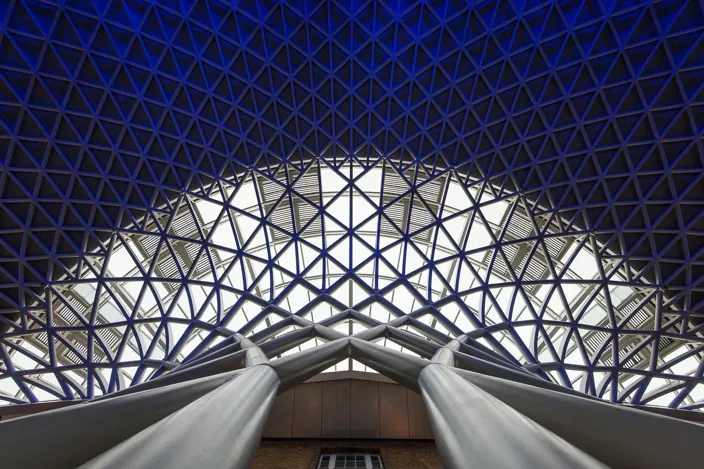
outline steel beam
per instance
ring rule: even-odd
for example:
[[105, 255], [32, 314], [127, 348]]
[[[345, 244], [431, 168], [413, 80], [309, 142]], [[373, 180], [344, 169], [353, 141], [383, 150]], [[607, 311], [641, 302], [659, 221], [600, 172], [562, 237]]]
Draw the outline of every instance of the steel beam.
[[531, 373], [514, 369], [514, 368], [487, 361], [481, 358], [463, 354], [462, 352], [454, 352], [455, 366], [470, 371], [474, 372], [506, 379], [546, 389], [550, 389], [558, 392], [575, 395], [589, 399], [597, 399], [574, 390], [545, 380]]
[[[420, 372], [419, 385], [427, 409], [433, 433], [442, 464], [444, 469], [499, 469], [590, 468], [607, 468], [604, 464], [518, 412], [511, 407], [461, 377], [449, 367], [438, 364], [430, 364]], [[573, 422], [577, 427], [580, 422]]]
[[393, 327], [386, 327], [386, 337], [414, 352], [422, 357], [432, 358], [441, 347], [441, 346], [436, 343], [409, 332]]
[[502, 358], [497, 354], [491, 354], [470, 344], [466, 344], [458, 339], [459, 345], [457, 350], [463, 353], [495, 364], [501, 366], [514, 369], [523, 373], [537, 376], [522, 367], [515, 364], [514, 363]]
[[349, 345], [350, 339], [346, 338], [324, 344], [281, 359], [272, 363], [272, 366], [277, 372], [280, 377], [281, 383], [279, 388], [280, 392], [283, 392], [313, 376], [314, 376], [350, 356]]
[[7, 421], [0, 423], [0, 439], [2, 443], [1, 466], [11, 468], [25, 467], [35, 469], [72, 469], [98, 455], [230, 381], [242, 371], [235, 372], [180, 383], [109, 399], [85, 403]]
[[704, 425], [704, 412], [695, 411], [671, 408], [641, 405], [620, 404], [626, 407], [642, 411], [663, 415], [674, 418], [692, 422]]
[[444, 344], [450, 341], [451, 337], [434, 328], [412, 316], [408, 315], [403, 317], [392, 320], [389, 325], [393, 327], [400, 327], [407, 324], [425, 335], [430, 339], [439, 344]]
[[593, 399], [589, 399], [476, 373], [457, 370], [458, 374], [473, 384], [580, 448], [614, 468], [634, 469], [685, 468], [700, 467], [702, 463], [701, 444], [704, 440], [704, 426], [690, 422]]
[[386, 348], [382, 346], [364, 341], [357, 338], [350, 338], [350, 349], [351, 357], [372, 368], [380, 373], [417, 392], [419, 391], [418, 380], [420, 373], [431, 361], [426, 360]]
[[261, 331], [250, 336], [250, 340], [251, 340], [255, 343], [260, 344], [269, 339], [275, 336], [290, 326], [300, 326], [298, 317], [292, 315], [292, 316], [287, 317], [276, 323], [275, 323]]
[[315, 337], [315, 325], [310, 325], [292, 331], [271, 339], [266, 342], [259, 344], [263, 352], [269, 357], [274, 357], [279, 355], [294, 347], [303, 343]]
[[373, 327], [360, 332], [354, 335], [354, 337], [364, 341], [371, 341], [382, 337], [386, 334], [386, 330], [387, 326], [385, 325], [380, 325]]
[[217, 374], [224, 373], [246, 367], [247, 349], [234, 352], [227, 355], [204, 362], [189, 368], [171, 372], [163, 375], [158, 378], [109, 394], [96, 398], [95, 401], [105, 400], [138, 392], [187, 381]]
[[517, 368], [521, 368], [521, 364], [513, 357], [508, 358], [501, 355], [472, 337], [466, 334], [456, 338], [465, 346], [460, 349], [465, 353], [472, 353], [472, 351], [482, 354], [478, 357], [493, 361], [494, 361], [485, 356], [493, 357], [497, 362], [513, 366]]
[[453, 341], [446, 346], [439, 349], [437, 351], [433, 356], [431, 360], [432, 362], [449, 366], [454, 366], [455, 364], [454, 350], [450, 347], [457, 341]]
[[173, 373], [196, 366], [203, 363], [235, 353], [242, 349], [242, 345], [240, 341], [237, 342], [231, 343], [224, 347], [219, 348], [218, 350], [208, 351], [210, 353], [205, 353], [191, 360], [180, 364], [169, 372]]
[[333, 327], [337, 324], [347, 319], [352, 319], [371, 328], [376, 326], [383, 325], [383, 323], [369, 316], [360, 313], [352, 309], [348, 309], [322, 320], [317, 324], [327, 327]]
[[227, 469], [244, 469], [249, 468], [260, 440], [261, 433], [277, 393], [280, 378], [270, 365], [257, 365], [243, 371], [234, 379], [145, 429], [81, 466], [80, 469], [115, 469], [129, 467], [133, 469], [152, 468], [187, 469], [200, 468]]

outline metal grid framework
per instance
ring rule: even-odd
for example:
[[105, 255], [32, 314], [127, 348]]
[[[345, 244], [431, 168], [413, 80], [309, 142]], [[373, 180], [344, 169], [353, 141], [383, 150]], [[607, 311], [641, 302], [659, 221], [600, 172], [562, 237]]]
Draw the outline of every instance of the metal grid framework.
[[[322, 323], [350, 336], [387, 322], [400, 327], [379, 340], [385, 346], [427, 358], [458, 336], [556, 383], [617, 402], [698, 409], [704, 405], [702, 346], [702, 118], [703, 14], [700, 2], [491, 2], [245, 3], [233, 5], [216, 2], [67, 2], [13, 1], [1, 10], [0, 61], [0, 201], [1, 401], [21, 402], [55, 398], [90, 398], [154, 378], [239, 331], [275, 357], [321, 344], [326, 338], [281, 336]], [[336, 367], [365, 368], [351, 359]], [[407, 333], [432, 345], [420, 346]]]

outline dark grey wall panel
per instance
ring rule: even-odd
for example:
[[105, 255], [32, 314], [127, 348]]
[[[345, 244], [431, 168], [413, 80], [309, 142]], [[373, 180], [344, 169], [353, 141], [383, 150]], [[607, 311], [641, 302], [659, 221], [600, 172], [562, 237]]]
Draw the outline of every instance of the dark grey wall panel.
[[351, 438], [380, 438], [379, 423], [379, 397], [378, 393], [379, 383], [359, 380], [353, 380], [351, 383]]
[[408, 407], [409, 415], [409, 437], [412, 439], [432, 439], [433, 437], [430, 427], [427, 411], [421, 395], [411, 390], [407, 390]]
[[354, 372], [324, 373], [279, 395], [273, 407], [263, 434], [263, 438], [314, 438], [345, 439], [353, 438], [388, 439], [433, 439], [425, 406], [420, 395], [378, 374]]
[[409, 427], [408, 408], [406, 388], [398, 384], [379, 383], [379, 405], [380, 413], [379, 417], [380, 427], [380, 437], [383, 439], [405, 439], [409, 438]]
[[292, 438], [321, 438], [322, 396], [322, 383], [305, 383], [294, 387], [294, 402], [293, 421]]
[[322, 438], [350, 438], [351, 398], [351, 380], [348, 379], [344, 380], [323, 382], [322, 419]]
[[263, 438], [291, 438], [292, 434], [294, 403], [294, 393], [295, 389], [291, 389], [278, 395], [271, 410], [269, 418], [263, 432]]

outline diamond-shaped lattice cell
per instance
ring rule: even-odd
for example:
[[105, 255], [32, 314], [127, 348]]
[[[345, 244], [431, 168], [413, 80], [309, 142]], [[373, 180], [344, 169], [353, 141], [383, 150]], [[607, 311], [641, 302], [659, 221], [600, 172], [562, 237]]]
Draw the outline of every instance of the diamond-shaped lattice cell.
[[[555, 382], [615, 401], [697, 408], [704, 406], [702, 385], [703, 245], [704, 12], [698, 0], [623, 2], [557, 1], [513, 2], [223, 2], [216, 0], [185, 2], [62, 2], [17, 0], [0, 8], [0, 373], [0, 399], [9, 402], [91, 397], [141, 382], [237, 332], [264, 340], [291, 330], [277, 325], [291, 313], [316, 324], [349, 309], [364, 316], [330, 325], [337, 332], [350, 335], [410, 313], [421, 322], [405, 331], [439, 342], [464, 334]], [[387, 337], [380, 344], [412, 353]]]

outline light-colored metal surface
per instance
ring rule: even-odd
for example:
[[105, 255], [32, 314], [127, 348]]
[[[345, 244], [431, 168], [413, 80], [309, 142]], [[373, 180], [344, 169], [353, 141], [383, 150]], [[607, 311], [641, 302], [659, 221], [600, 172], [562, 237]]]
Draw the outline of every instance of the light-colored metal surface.
[[150, 426], [80, 466], [81, 469], [102, 469], [131, 467], [137, 469], [163, 467], [189, 469], [204, 467], [219, 469], [248, 469], [256, 451], [267, 416], [276, 396], [279, 380], [275, 371], [267, 365], [258, 365], [245, 370], [232, 380], [195, 400], [186, 406]]
[[[73, 469], [92, 458], [120, 443], [229, 382], [239, 375], [242, 371], [231, 372], [168, 385], [164, 384], [152, 389], [94, 402], [84, 402], [68, 407], [44, 412], [0, 423], [0, 439], [3, 449], [0, 463], [2, 467], [23, 467], [41, 469]], [[38, 434], [53, 435], [43, 443], [42, 450], [38, 450], [29, 443]]]
[[613, 405], [595, 400], [527, 385], [493, 376], [461, 370], [456, 370], [459, 374], [478, 387], [544, 427], [614, 468], [631, 469], [687, 468], [700, 466], [702, 461], [699, 445], [704, 439], [704, 425], [650, 413], [643, 410]]
[[[382, 0], [293, 2], [96, 0], [88, 1], [14, 0], [0, 5], [0, 401], [12, 404], [52, 400], [96, 400], [97, 406], [245, 366], [278, 374], [282, 391], [321, 371], [377, 370], [412, 389], [419, 389], [418, 377], [454, 364], [532, 386], [527, 392], [555, 391], [568, 402], [580, 392], [621, 406], [668, 406], [670, 415], [704, 408], [704, 145], [704, 4], [701, 0], [404, 2]], [[665, 418], [638, 412], [645, 428]], [[506, 410], [506, 419], [523, 421]]]
[[545, 429], [496, 398], [463, 379], [450, 368], [444, 365], [432, 364], [423, 370], [420, 377], [420, 385], [429, 416], [436, 444], [444, 469], [514, 469], [519, 467], [529, 469], [564, 468], [604, 469], [608, 467], [550, 431]]

